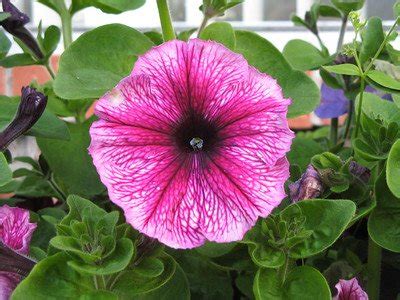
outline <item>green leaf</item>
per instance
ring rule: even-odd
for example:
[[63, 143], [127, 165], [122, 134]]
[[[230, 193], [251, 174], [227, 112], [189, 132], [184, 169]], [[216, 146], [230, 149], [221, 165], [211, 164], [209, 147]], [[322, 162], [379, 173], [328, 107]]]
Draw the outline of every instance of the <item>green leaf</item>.
[[145, 277], [152, 278], [156, 277], [162, 274], [164, 270], [164, 265], [162, 261], [160, 259], [152, 257], [145, 257], [139, 264], [135, 266], [135, 272]]
[[136, 272], [135, 269], [123, 271], [113, 287], [112, 291], [116, 293], [121, 297], [130, 298], [137, 295], [147, 293], [155, 290], [166, 284], [171, 278], [175, 272], [177, 265], [173, 258], [167, 255], [159, 257], [162, 261], [164, 265], [164, 270], [158, 277], [153, 277], [143, 276], [142, 271]]
[[4, 58], [8, 53], [11, 47], [11, 42], [6, 35], [3, 30], [0, 30], [0, 60]]
[[400, 81], [399, 81], [388, 75], [380, 71], [374, 70], [370, 70], [367, 74], [368, 77], [376, 83], [384, 87], [395, 90], [400, 90]]
[[193, 33], [197, 31], [197, 28], [193, 28], [191, 29], [179, 32], [178, 36], [177, 34], [177, 39], [184, 41], [188, 41], [193, 34]]
[[197, 252], [205, 256], [212, 258], [221, 256], [226, 254], [230, 252], [230, 251], [238, 244], [234, 242], [230, 243], [224, 243], [206, 242], [204, 245], [195, 249]]
[[359, 10], [364, 6], [365, 0], [331, 0], [331, 1], [339, 10], [343, 12], [343, 14], [348, 15], [351, 11], [355, 11]]
[[279, 51], [269, 41], [254, 33], [246, 31], [236, 31], [236, 52], [243, 54], [249, 63], [260, 71], [268, 74], [277, 79], [284, 92], [285, 97], [291, 98], [292, 103], [289, 107], [288, 117], [292, 118], [301, 115], [307, 114], [314, 110], [320, 100], [320, 93], [319, 89], [312, 79], [302, 72], [297, 70], [293, 70], [292, 68]]
[[35, 266], [27, 278], [20, 283], [14, 291], [11, 299], [16, 300], [24, 300], [29, 294], [29, 299], [33, 300], [50, 299], [76, 299], [95, 290], [93, 283], [92, 277], [84, 276], [67, 266], [68, 255], [64, 253], [59, 253], [44, 259]]
[[131, 260], [134, 253], [134, 248], [133, 244], [131, 240], [126, 238], [121, 238], [123, 239], [118, 240], [115, 250], [112, 254], [101, 261], [101, 263], [95, 264], [86, 264], [81, 262], [73, 261], [69, 261], [68, 264], [69, 266], [82, 273], [86, 273], [90, 275], [110, 275], [122, 271], [127, 267]]
[[23, 53], [21, 54], [14, 54], [6, 57], [1, 60], [0, 61], [0, 66], [4, 67], [5, 68], [11, 68], [19, 66], [23, 66], [34, 65], [38, 63], [33, 59], [31, 55], [27, 53]]
[[[369, 118], [374, 119], [378, 118], [383, 120], [386, 125], [392, 122], [397, 122], [400, 126], [400, 109], [392, 102], [385, 100], [374, 94], [370, 93], [364, 92], [363, 97], [362, 112], [366, 114]], [[359, 97], [357, 95], [356, 104], [356, 111], [358, 111]]]
[[392, 147], [389, 153], [389, 154], [386, 167], [387, 177], [387, 182], [388, 186], [393, 194], [398, 198], [400, 198], [400, 183], [399, 178], [400, 180], [400, 140], [397, 140]]
[[66, 141], [52, 140], [40, 138], [37, 139], [38, 145], [55, 176], [66, 188], [69, 194], [77, 194], [83, 196], [90, 196], [99, 194], [106, 189], [102, 184], [87, 150], [90, 142], [89, 129], [92, 123], [91, 119], [82, 124], [68, 124], [71, 136], [70, 141]]
[[3, 186], [8, 183], [11, 182], [12, 178], [12, 172], [8, 165], [8, 163], [3, 153], [0, 152], [0, 186]]
[[300, 267], [295, 267], [287, 276], [282, 285], [277, 270], [271, 269], [259, 269], [254, 279], [253, 288], [254, 295], [257, 300], [270, 300], [293, 299], [304, 300], [308, 299], [331, 300], [331, 293], [328, 284], [322, 274], [317, 270], [309, 266], [302, 266]]
[[99, 98], [107, 91], [111, 89], [123, 78], [129, 75], [138, 56], [144, 53], [154, 45], [151, 40], [141, 33], [127, 26], [118, 24], [112, 24], [100, 27], [86, 33], [79, 37], [61, 56], [59, 65], [59, 71], [54, 83], [54, 90], [57, 95], [64, 99], [80, 99]]
[[291, 150], [287, 155], [289, 161], [291, 165], [295, 164], [299, 166], [303, 172], [304, 172], [307, 167], [310, 163], [312, 157], [325, 151], [321, 146], [321, 145], [313, 140], [308, 138], [296, 137], [292, 142]]
[[69, 209], [68, 215], [63, 218], [60, 224], [69, 226], [73, 220], [82, 221], [83, 217], [82, 212], [89, 209], [91, 215], [98, 220], [106, 215], [106, 211], [105, 211], [89, 200], [80, 197], [75, 195], [71, 195], [67, 197], [67, 202]]
[[10, 13], [0, 12], [0, 22], [4, 20], [5, 20], [11, 16], [11, 15]]
[[375, 187], [375, 193], [377, 202], [377, 206], [370, 215], [368, 219], [368, 232], [373, 241], [382, 247], [391, 251], [400, 253], [400, 199], [392, 194], [388, 187], [385, 172], [383, 171], [376, 182]]
[[[46, 109], [45, 111], [38, 121], [25, 135], [29, 135], [46, 138], [68, 140], [70, 136], [66, 123], [57, 117]], [[19, 100], [16, 98], [11, 98], [3, 96], [0, 96], [0, 131], [8, 125], [12, 120], [14, 116], [17, 111], [19, 104]]]
[[160, 44], [164, 43], [163, 37], [161, 33], [156, 31], [146, 31], [148, 32], [144, 32], [144, 35], [150, 39], [155, 45], [162, 45]]
[[45, 32], [43, 43], [43, 47], [45, 52], [47, 56], [50, 56], [56, 49], [60, 41], [61, 35], [60, 29], [56, 26], [52, 25], [47, 28]]
[[95, 7], [101, 10], [106, 13], [115, 14], [119, 14], [123, 12], [133, 10], [138, 8], [142, 6], [145, 2], [145, 0], [73, 0], [70, 10], [72, 15], [81, 10], [90, 6]]
[[284, 209], [281, 214], [283, 220], [290, 220], [294, 214], [297, 214], [300, 209], [302, 214], [306, 219], [303, 229], [312, 231], [311, 236], [302, 242], [294, 246], [289, 252], [289, 256], [296, 259], [305, 258], [321, 252], [330, 246], [338, 239], [352, 219], [356, 210], [355, 204], [349, 200], [325, 200], [311, 199], [313, 200], [302, 201], [293, 204]]
[[293, 68], [299, 70], [304, 71], [316, 69], [323, 65], [331, 63], [333, 59], [330, 56], [323, 53], [313, 45], [305, 41], [299, 39], [295, 39], [288, 42], [285, 46], [283, 50], [283, 55]]
[[155, 290], [148, 293], [138, 295], [134, 299], [143, 300], [168, 300], [172, 299], [177, 300], [187, 300], [191, 299], [190, 294], [189, 284], [185, 274], [181, 267], [178, 265], [176, 265], [176, 269], [171, 279], [159, 288]]
[[206, 27], [200, 34], [200, 38], [204, 40], [210, 40], [218, 42], [224, 45], [228, 48], [232, 50], [234, 50], [236, 45], [236, 41], [235, 34], [234, 30], [230, 24], [226, 22], [215, 22]]
[[[38, 2], [44, 5], [45, 5], [55, 11], [59, 14], [61, 15], [63, 13], [68, 13], [66, 6], [64, 1], [54, 0], [38, 0]], [[86, 0], [82, 0], [84, 1]]]
[[368, 21], [361, 34], [362, 42], [359, 57], [361, 64], [364, 64], [366, 61], [374, 56], [378, 50], [384, 39], [384, 34], [382, 24], [382, 20], [378, 17], [371, 17]]
[[319, 8], [319, 15], [324, 17], [328, 17], [341, 18], [341, 14], [339, 10], [336, 9], [336, 8], [329, 5], [321, 5], [320, 3]]
[[323, 66], [323, 68], [329, 72], [339, 74], [345, 75], [349, 75], [360, 76], [360, 72], [356, 65], [346, 63], [346, 64], [335, 65], [331, 66]]

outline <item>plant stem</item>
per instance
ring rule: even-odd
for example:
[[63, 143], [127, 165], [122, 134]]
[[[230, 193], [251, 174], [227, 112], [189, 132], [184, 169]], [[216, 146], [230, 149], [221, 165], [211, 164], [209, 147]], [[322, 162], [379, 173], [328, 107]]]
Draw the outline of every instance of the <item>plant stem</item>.
[[64, 202], [66, 202], [66, 196], [63, 192], [58, 186], [52, 177], [51, 176], [48, 180], [48, 181], [50, 185], [56, 193], [58, 196], [58, 198]]
[[62, 31], [63, 35], [64, 47], [66, 49], [69, 47], [72, 42], [72, 17], [67, 9], [61, 14]]
[[[337, 145], [338, 135], [338, 119], [337, 117], [331, 119], [330, 135], [330, 139], [333, 146]], [[343, 45], [344, 37], [346, 30], [348, 18], [346, 14], [342, 19], [342, 22], [340, 30], [338, 42], [336, 52], [338, 53], [341, 49]]]
[[165, 42], [176, 38], [174, 29], [172, 23], [172, 21], [168, 5], [167, 0], [157, 0], [157, 4], [159, 13], [160, 21], [162, 29], [164, 40]]
[[200, 37], [202, 31], [203, 31], [207, 24], [209, 20], [209, 17], [205, 15], [204, 16], [204, 17], [200, 26], [198, 30], [198, 35], [196, 36]]
[[382, 248], [378, 245], [369, 237], [368, 246], [368, 278], [367, 289], [368, 295], [370, 300], [379, 300], [380, 289], [381, 269], [381, 264]]
[[45, 65], [46, 68], [53, 80], [54, 78], [55, 80], [55, 74], [51, 66], [49, 61], [47, 61]]
[[355, 134], [355, 138], [357, 138], [359, 132], [361, 116], [362, 112], [363, 97], [365, 86], [365, 80], [364, 75], [362, 78], [361, 76], [360, 90], [360, 94], [359, 99], [357, 116], [356, 121]]

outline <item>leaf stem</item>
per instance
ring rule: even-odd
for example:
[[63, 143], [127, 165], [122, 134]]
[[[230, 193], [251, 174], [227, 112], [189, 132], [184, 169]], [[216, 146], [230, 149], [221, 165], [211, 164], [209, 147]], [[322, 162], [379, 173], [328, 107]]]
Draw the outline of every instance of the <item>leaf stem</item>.
[[204, 17], [200, 26], [198, 30], [198, 35], [196, 36], [200, 37], [201, 34], [204, 29], [207, 25], [208, 22], [210, 18], [205, 14], [204, 13]]
[[157, 0], [157, 4], [158, 8], [160, 21], [162, 29], [164, 39], [165, 43], [167, 41], [176, 39], [175, 32], [172, 23], [172, 21], [168, 5], [167, 0]]
[[66, 196], [63, 191], [59, 188], [55, 181], [54, 180], [52, 175], [48, 180], [48, 181], [50, 185], [51, 186], [58, 196], [58, 198], [64, 202], [66, 202], [67, 197]]
[[368, 244], [368, 262], [367, 266], [368, 274], [367, 290], [368, 294], [370, 300], [379, 300], [380, 289], [381, 271], [381, 266], [382, 248], [378, 245], [369, 237]]
[[71, 45], [73, 40], [72, 37], [72, 17], [68, 10], [66, 8], [61, 14], [62, 31], [63, 35], [64, 47], [66, 49]]
[[55, 80], [55, 74], [51, 66], [49, 61], [47, 61], [45, 65], [46, 68], [53, 80], [54, 78]]
[[356, 122], [355, 132], [355, 136], [353, 137], [357, 138], [358, 136], [360, 125], [362, 111], [363, 97], [365, 86], [365, 78], [363, 75], [361, 78], [359, 99], [357, 115]]

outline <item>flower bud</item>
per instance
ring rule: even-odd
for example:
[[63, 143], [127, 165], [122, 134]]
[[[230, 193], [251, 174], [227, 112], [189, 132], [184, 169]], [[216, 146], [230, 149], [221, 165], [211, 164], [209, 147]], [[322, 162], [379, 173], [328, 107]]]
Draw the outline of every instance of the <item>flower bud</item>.
[[28, 16], [20, 11], [8, 0], [2, 0], [3, 12], [9, 13], [10, 17], [0, 22], [0, 25], [8, 32], [15, 37], [22, 41], [34, 54], [38, 59], [43, 59], [44, 55], [39, 46], [36, 40], [33, 36], [25, 27], [25, 26], [30, 20]]
[[307, 199], [312, 199], [318, 197], [323, 193], [324, 189], [319, 173], [315, 169], [312, 165], [309, 165], [306, 171], [299, 180], [289, 185], [290, 195], [292, 202], [296, 202]]
[[0, 151], [4, 151], [9, 144], [21, 135], [28, 131], [39, 119], [43, 113], [45, 109], [47, 102], [47, 97], [43, 94], [30, 87], [23, 87], [22, 90], [21, 101], [17, 111], [16, 115], [13, 120], [4, 131], [0, 133]]

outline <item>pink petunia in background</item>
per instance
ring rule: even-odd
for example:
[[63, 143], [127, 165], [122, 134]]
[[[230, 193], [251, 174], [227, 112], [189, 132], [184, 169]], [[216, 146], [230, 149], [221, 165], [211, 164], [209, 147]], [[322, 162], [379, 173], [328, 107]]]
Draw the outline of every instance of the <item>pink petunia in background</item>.
[[[9, 248], [22, 255], [28, 255], [29, 251], [29, 244], [33, 233], [36, 228], [36, 223], [29, 223], [30, 216], [27, 210], [15, 207], [10, 207], [6, 205], [0, 207], [0, 241]], [[20, 275], [13, 273], [0, 271], [0, 300], [8, 300], [12, 292], [21, 280], [22, 279]]]
[[362, 288], [359, 284], [356, 278], [353, 278], [349, 280], [340, 279], [338, 283], [335, 286], [338, 292], [338, 293], [334, 298], [334, 300], [367, 300], [369, 299], [367, 294]]
[[124, 210], [127, 222], [143, 233], [173, 248], [193, 248], [201, 245], [207, 240], [218, 242], [228, 242], [240, 240], [255, 223], [258, 217], [267, 217], [285, 196], [284, 183], [289, 176], [289, 165], [285, 156], [290, 149], [293, 133], [289, 130], [286, 116], [290, 100], [284, 98], [280, 87], [274, 79], [250, 66], [242, 56], [234, 53], [218, 43], [194, 39], [186, 43], [174, 40], [152, 49], [138, 59], [130, 76], [122, 80], [115, 88], [100, 99], [95, 111], [100, 120], [93, 124], [90, 131], [92, 141], [89, 150], [102, 181], [107, 186], [110, 199]]

